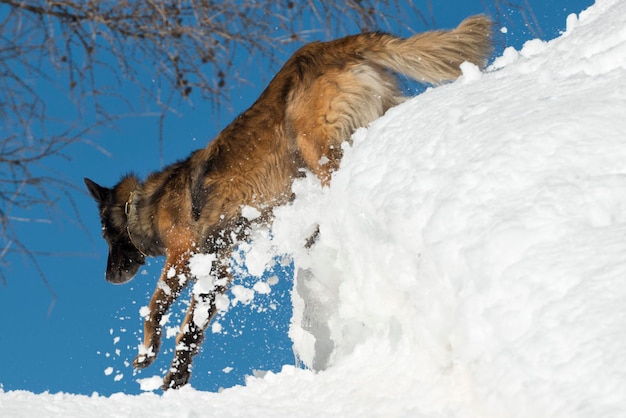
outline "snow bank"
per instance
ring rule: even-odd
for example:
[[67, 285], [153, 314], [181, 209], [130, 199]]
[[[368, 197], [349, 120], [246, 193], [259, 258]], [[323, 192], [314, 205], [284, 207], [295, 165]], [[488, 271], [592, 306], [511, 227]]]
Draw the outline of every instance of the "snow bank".
[[[293, 186], [298, 198], [289, 206], [278, 209], [271, 243], [263, 233], [249, 252], [257, 267], [265, 253], [292, 254], [297, 271], [293, 293], [294, 313], [290, 333], [301, 361], [317, 372], [286, 366], [282, 372], [249, 379], [246, 386], [229, 389], [218, 394], [198, 392], [191, 388], [155, 395], [98, 397], [0, 392], [0, 415], [13, 417], [114, 415], [125, 416], [274, 416], [581, 417], [620, 416], [626, 411], [626, 106], [626, 3], [618, 0], [599, 0], [592, 8], [567, 20], [567, 32], [552, 42], [529, 41], [521, 51], [507, 50], [484, 75], [467, 66], [460, 81], [431, 90], [391, 110], [368, 129], [358, 130], [329, 189], [321, 189], [315, 178], [302, 179]], [[320, 225], [316, 244], [309, 251], [301, 246]]]

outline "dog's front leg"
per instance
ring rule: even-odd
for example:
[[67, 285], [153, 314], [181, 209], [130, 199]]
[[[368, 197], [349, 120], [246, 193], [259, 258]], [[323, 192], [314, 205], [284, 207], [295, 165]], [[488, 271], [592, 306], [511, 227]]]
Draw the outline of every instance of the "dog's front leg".
[[189, 280], [188, 264], [189, 256], [184, 253], [180, 255], [168, 255], [163, 271], [149, 305], [149, 312], [144, 323], [144, 341], [139, 353], [132, 363], [134, 368], [144, 368], [149, 366], [155, 359], [161, 344], [161, 322], [164, 315], [179, 295]]
[[205, 330], [217, 312], [216, 297], [225, 293], [231, 280], [228, 267], [230, 259], [230, 251], [227, 256], [218, 257], [213, 266], [214, 277], [218, 278], [215, 288], [209, 293], [194, 294], [176, 341], [175, 355], [168, 373], [164, 378], [163, 389], [178, 388], [188, 383], [191, 375], [191, 367], [193, 356], [196, 355], [204, 338]]

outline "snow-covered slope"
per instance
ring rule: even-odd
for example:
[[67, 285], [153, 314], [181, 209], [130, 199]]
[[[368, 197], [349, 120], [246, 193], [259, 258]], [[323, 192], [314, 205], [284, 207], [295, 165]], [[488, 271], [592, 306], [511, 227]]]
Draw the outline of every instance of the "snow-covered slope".
[[[271, 252], [292, 254], [297, 272], [293, 293], [294, 311], [291, 333], [300, 360], [318, 372], [290, 367], [217, 394], [199, 392], [191, 388], [154, 395], [99, 397], [0, 391], [0, 417], [77, 416], [237, 416], [534, 417], [604, 417], [624, 415], [626, 403], [626, 3], [620, 0], [599, 0], [591, 9], [568, 19], [567, 33], [550, 43], [531, 41], [521, 51], [507, 50], [484, 75], [468, 65], [459, 81], [427, 92], [390, 111], [368, 129], [357, 132], [329, 189], [321, 189], [312, 177], [294, 184], [297, 198], [293, 205], [278, 210], [271, 243], [261, 231], [247, 256], [252, 271], [259, 270]], [[310, 251], [301, 246], [319, 224], [320, 236]]]

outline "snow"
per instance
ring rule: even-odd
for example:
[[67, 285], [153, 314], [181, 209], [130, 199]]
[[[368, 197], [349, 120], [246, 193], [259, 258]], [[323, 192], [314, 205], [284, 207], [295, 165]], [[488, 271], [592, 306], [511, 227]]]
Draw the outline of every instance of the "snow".
[[[291, 337], [300, 361], [309, 367], [285, 366], [280, 373], [256, 373], [243, 385], [212, 394], [190, 388], [158, 394], [98, 396], [0, 391], [0, 415], [10, 417], [148, 416], [299, 417], [325, 416], [454, 417], [621, 417], [626, 409], [626, 173], [626, 3], [619, 0], [600, 0], [578, 16], [568, 16], [565, 34], [550, 42], [530, 41], [519, 52], [508, 48], [483, 75], [466, 65], [460, 81], [429, 90], [395, 108], [368, 128], [359, 130], [344, 148], [344, 160], [328, 189], [310, 176], [294, 183], [295, 202], [277, 210], [271, 234], [258, 233], [246, 251], [257, 270], [276, 255], [291, 254], [295, 267]], [[269, 290], [269, 281], [249, 292], [239, 289], [239, 302]], [[140, 381], [146, 391], [160, 387], [160, 377]], [[319, 238], [311, 249], [302, 246], [319, 224]], [[204, 287], [215, 285], [207, 274]]]
[[261, 216], [261, 212], [257, 209], [253, 207], [249, 206], [243, 206], [242, 209], [241, 213], [243, 217], [251, 221]]

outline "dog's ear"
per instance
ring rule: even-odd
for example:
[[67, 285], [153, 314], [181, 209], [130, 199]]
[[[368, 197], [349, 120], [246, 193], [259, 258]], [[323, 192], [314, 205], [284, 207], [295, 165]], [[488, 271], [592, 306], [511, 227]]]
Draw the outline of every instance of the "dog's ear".
[[101, 186], [96, 183], [88, 178], [84, 178], [85, 185], [86, 185], [89, 192], [94, 199], [99, 203], [107, 201], [110, 193], [110, 189]]

